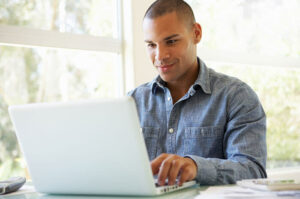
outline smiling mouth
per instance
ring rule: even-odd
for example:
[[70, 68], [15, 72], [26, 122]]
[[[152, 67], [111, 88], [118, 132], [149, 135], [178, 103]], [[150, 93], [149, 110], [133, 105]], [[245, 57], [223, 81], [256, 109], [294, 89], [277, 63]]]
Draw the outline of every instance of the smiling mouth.
[[164, 73], [166, 73], [170, 71], [174, 65], [174, 63], [172, 64], [168, 64], [160, 65], [158, 66], [158, 70], [159, 70]]
[[172, 67], [174, 64], [164, 64], [166, 65], [162, 65], [158, 66], [158, 68], [162, 68], [163, 69]]

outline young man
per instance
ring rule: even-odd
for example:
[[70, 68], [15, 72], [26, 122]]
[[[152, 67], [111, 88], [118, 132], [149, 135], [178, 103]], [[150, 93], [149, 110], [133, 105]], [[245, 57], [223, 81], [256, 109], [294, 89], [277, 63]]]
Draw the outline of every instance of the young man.
[[188, 4], [181, 0], [157, 0], [150, 6], [145, 15], [143, 25], [145, 40], [150, 57], [154, 66], [158, 69], [159, 76], [149, 83], [142, 85], [128, 94], [135, 99], [142, 129], [151, 163], [153, 174], [158, 176], [158, 183], [162, 186], [167, 178], [169, 184], [173, 185], [178, 177], [180, 186], [183, 182], [195, 179], [201, 184], [221, 184], [234, 183], [238, 180], [250, 178], [266, 178], [265, 166], [266, 162], [266, 119], [264, 111], [254, 91], [244, 83], [237, 79], [216, 72], [205, 65], [203, 61], [197, 58], [197, 44], [201, 41], [202, 32], [200, 24], [196, 23], [193, 12]]

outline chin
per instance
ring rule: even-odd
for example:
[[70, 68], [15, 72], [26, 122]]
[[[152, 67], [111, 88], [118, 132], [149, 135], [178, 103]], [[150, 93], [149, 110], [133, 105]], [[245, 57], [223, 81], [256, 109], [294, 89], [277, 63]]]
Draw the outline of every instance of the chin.
[[172, 77], [171, 77], [167, 75], [162, 75], [160, 74], [161, 79], [165, 82], [169, 82], [172, 81]]

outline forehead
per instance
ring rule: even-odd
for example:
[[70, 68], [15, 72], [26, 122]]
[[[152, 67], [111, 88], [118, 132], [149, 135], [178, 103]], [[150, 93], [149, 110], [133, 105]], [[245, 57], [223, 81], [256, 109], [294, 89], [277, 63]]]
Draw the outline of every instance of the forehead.
[[148, 40], [153, 41], [162, 39], [171, 35], [177, 34], [177, 35], [181, 36], [186, 35], [188, 31], [187, 27], [183, 21], [179, 19], [176, 13], [177, 12], [172, 12], [152, 19], [148, 18], [145, 18], [143, 22], [143, 28], [145, 40]]

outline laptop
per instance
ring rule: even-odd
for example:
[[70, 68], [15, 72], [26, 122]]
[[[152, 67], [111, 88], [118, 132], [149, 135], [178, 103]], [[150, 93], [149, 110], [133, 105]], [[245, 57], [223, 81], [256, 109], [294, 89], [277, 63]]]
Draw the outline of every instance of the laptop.
[[176, 185], [168, 186], [156, 187], [142, 133], [140, 129], [139, 121], [134, 100], [130, 97], [124, 97], [116, 99], [91, 100], [76, 102], [42, 103], [12, 106], [9, 107], [9, 113], [14, 126], [19, 143], [27, 164], [35, 189], [39, 192], [51, 194], [109, 195], [153, 196], [185, 188], [194, 185], [195, 181], [186, 182], [180, 188]]

